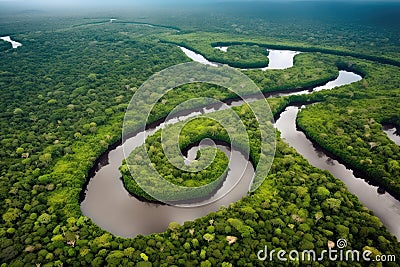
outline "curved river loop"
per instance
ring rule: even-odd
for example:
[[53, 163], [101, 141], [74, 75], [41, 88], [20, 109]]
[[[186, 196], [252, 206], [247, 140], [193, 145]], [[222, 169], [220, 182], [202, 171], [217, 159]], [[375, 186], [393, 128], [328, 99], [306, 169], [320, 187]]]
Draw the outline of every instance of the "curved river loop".
[[[172, 116], [169, 120], [150, 126], [144, 131], [138, 133], [121, 144], [103, 154], [99, 159], [94, 173], [90, 179], [85, 191], [85, 197], [81, 203], [81, 209], [84, 215], [91, 218], [97, 225], [117, 236], [128, 237], [162, 232], [166, 230], [169, 223], [173, 221], [181, 223], [199, 218], [230, 204], [240, 199], [246, 195], [254, 174], [254, 170], [252, 166], [240, 151], [223, 144], [217, 144], [218, 148], [231, 157], [228, 174], [222, 186], [210, 198], [219, 199], [207, 205], [185, 208], [142, 201], [131, 195], [124, 188], [119, 168], [124, 158], [123, 148], [132, 150], [142, 144], [143, 136], [151, 135], [168, 124], [176, 123], [201, 114], [213, 112], [244, 104], [243, 100], [228, 101], [227, 105], [217, 105], [191, 110], [183, 115]], [[377, 186], [372, 185], [350, 169], [331, 157], [322, 149], [309, 140], [304, 133], [296, 129], [296, 118], [298, 113], [304, 106], [289, 106], [280, 115], [274, 126], [281, 132], [281, 137], [291, 146], [317, 168], [329, 171], [332, 175], [345, 183], [349, 191], [357, 196], [362, 203], [378, 217], [394, 236], [400, 239], [400, 202], [388, 193], [382, 193]], [[340, 70], [338, 78], [321, 86], [297, 92], [274, 92], [267, 95], [268, 97], [285, 96], [296, 94], [308, 94], [318, 90], [331, 89], [359, 81], [362, 77], [352, 72]], [[269, 50], [269, 66], [262, 69], [285, 69], [293, 66], [293, 58], [300, 52], [290, 51]], [[193, 60], [207, 65], [218, 66], [219, 63], [211, 62], [202, 56], [184, 47], [180, 47], [185, 54]], [[393, 126], [384, 126], [384, 130], [392, 140], [399, 144], [400, 137], [396, 134]], [[188, 158], [193, 157], [201, 145], [188, 150]], [[232, 191], [225, 195], [226, 188], [230, 188], [232, 184], [236, 184]], [[215, 47], [223, 51], [227, 51], [228, 47]], [[255, 101], [255, 98], [250, 98], [245, 101]]]

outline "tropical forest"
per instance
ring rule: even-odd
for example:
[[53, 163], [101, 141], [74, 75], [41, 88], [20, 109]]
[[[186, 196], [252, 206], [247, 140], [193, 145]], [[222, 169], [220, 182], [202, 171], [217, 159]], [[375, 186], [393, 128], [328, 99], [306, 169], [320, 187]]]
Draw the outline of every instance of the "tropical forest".
[[131, 266], [135, 267], [202, 266], [400, 266], [400, 1], [348, 0], [275, 1], [215, 0], [188, 1], [178, 0], [119, 0], [86, 1], [14, 0], [0, 3], [0, 266]]

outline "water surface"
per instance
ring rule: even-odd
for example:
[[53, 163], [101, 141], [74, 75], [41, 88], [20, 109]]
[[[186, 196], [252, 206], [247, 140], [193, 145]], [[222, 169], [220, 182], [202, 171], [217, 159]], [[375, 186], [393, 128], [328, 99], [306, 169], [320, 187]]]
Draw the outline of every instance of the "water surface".
[[[268, 58], [269, 58], [269, 62], [268, 66], [260, 69], [264, 71], [268, 69], [285, 69], [293, 67], [294, 56], [301, 53], [297, 51], [283, 50], [276, 50], [268, 49], [269, 53]], [[180, 47], [183, 52], [191, 59], [202, 64], [210, 65], [213, 66], [217, 66], [221, 63], [212, 62], [206, 59], [204, 56], [184, 47]], [[229, 46], [219, 46], [214, 49], [218, 49], [224, 52], [227, 52]], [[247, 70], [245, 67], [243, 70]]]
[[390, 125], [383, 125], [383, 130], [387, 135], [389, 138], [390, 139], [398, 145], [400, 146], [400, 129], [395, 126], [396, 125], [392, 125], [388, 124]]
[[[81, 209], [84, 215], [89, 217], [102, 228], [116, 235], [127, 237], [131, 237], [141, 234], [147, 234], [161, 232], [167, 229], [168, 224], [172, 221], [181, 223], [201, 217], [213, 211], [217, 211], [222, 206], [227, 206], [246, 195], [254, 174], [254, 169], [248, 161], [239, 151], [232, 149], [228, 175], [223, 185], [216, 194], [217, 197], [233, 184], [242, 179], [233, 190], [215, 202], [204, 206], [187, 208], [155, 204], [141, 201], [130, 195], [124, 188], [120, 178], [121, 174], [118, 169], [124, 157], [123, 146], [131, 150], [140, 145], [143, 137], [153, 133], [167, 124], [175, 123], [200, 114], [223, 110], [232, 106], [238, 106], [244, 104], [243, 100], [233, 100], [226, 105], [190, 111], [188, 115], [177, 117], [173, 117], [167, 122], [162, 123], [155, 129], [149, 129], [129, 139], [123, 144], [103, 155], [95, 175], [91, 178], [86, 190], [86, 196], [81, 205]], [[358, 178], [351, 170], [325, 154], [323, 150], [316, 149], [311, 141], [306, 138], [304, 134], [296, 129], [296, 118], [299, 108], [292, 106], [287, 108], [276, 122], [276, 126], [281, 133], [281, 136], [313, 165], [321, 169], [330, 171], [336, 177], [345, 183], [350, 192], [358, 196], [361, 202], [375, 213], [394, 235], [400, 238], [400, 202], [387, 193], [382, 194], [378, 192], [378, 187], [371, 185], [365, 180]], [[314, 88], [318, 90], [329, 89], [361, 80], [361, 76], [351, 72], [341, 71], [336, 79], [320, 87]], [[277, 92], [268, 94], [269, 97], [294, 94]], [[218, 147], [223, 151], [229, 154], [229, 148], [222, 146]], [[310, 93], [314, 90], [304, 90], [296, 93], [305, 94]], [[193, 157], [196, 150], [189, 150], [189, 157]], [[258, 99], [249, 97], [245, 101], [254, 101]], [[201, 55], [195, 53], [197, 58]], [[185, 48], [180, 48], [188, 53]], [[208, 61], [203, 57], [203, 61]]]
[[276, 127], [281, 133], [281, 137], [299, 153], [304, 157], [314, 166], [320, 169], [329, 171], [332, 175], [345, 183], [349, 191], [357, 196], [362, 203], [368, 208], [374, 212], [375, 216], [379, 217], [382, 222], [389, 230], [393, 234], [400, 240], [400, 202], [388, 193], [382, 194], [378, 192], [379, 187], [370, 184], [365, 180], [353, 173], [353, 171], [337, 161], [326, 155], [324, 151], [316, 146], [307, 138], [303, 132], [296, 129], [296, 118], [300, 108], [295, 106], [290, 106], [282, 113], [276, 123]]
[[269, 53], [268, 57], [269, 61], [268, 67], [262, 68], [262, 70], [273, 69], [285, 69], [293, 67], [294, 61], [294, 56], [301, 53], [297, 51], [285, 50], [276, 50], [268, 49]]
[[184, 47], [179, 46], [181, 47], [180, 48], [185, 54], [187, 56], [191, 59], [196, 62], [198, 62], [205, 65], [216, 66], [220, 65], [220, 64], [212, 62], [208, 60], [202, 55], [195, 52]]
[[0, 39], [6, 41], [6, 42], [10, 42], [12, 44], [12, 48], [16, 49], [17, 48], [21, 46], [22, 46], [22, 44], [13, 40], [12, 40], [10, 36], [3, 36], [5, 37], [0, 37]]
[[[87, 187], [86, 196], [84, 200], [81, 204], [81, 209], [84, 215], [91, 218], [95, 223], [104, 229], [116, 235], [126, 237], [133, 237], [139, 234], [143, 235], [165, 231], [169, 223], [173, 221], [180, 223], [204, 216], [213, 211], [219, 210], [222, 206], [226, 206], [242, 198], [248, 192], [254, 173], [253, 167], [240, 151], [219, 145], [217, 147], [230, 157], [228, 175], [221, 188], [211, 197], [217, 200], [207, 205], [192, 207], [188, 208], [150, 203], [139, 200], [131, 195], [126, 191], [120, 178], [121, 175], [118, 169], [121, 164], [124, 157], [123, 149], [129, 151], [142, 144], [143, 135], [147, 136], [153, 134], [156, 130], [165, 126], [164, 122], [156, 128], [150, 129], [131, 138], [121, 145], [102, 156], [102, 162]], [[187, 116], [177, 118], [173, 118], [173, 122], [187, 119]], [[195, 153], [197, 148], [196, 147], [188, 151], [190, 157]], [[234, 187], [227, 195], [226, 190], [231, 188]], [[204, 110], [204, 112], [211, 112], [211, 110]], [[196, 205], [201, 205], [201, 203], [196, 203]]]
[[340, 72], [339, 70], [339, 75], [340, 79], [337, 79], [333, 81], [328, 82], [327, 84], [314, 88], [314, 91], [318, 91], [330, 89], [352, 83], [353, 82], [359, 81], [363, 78], [361, 76], [352, 72], [346, 71], [341, 70]]

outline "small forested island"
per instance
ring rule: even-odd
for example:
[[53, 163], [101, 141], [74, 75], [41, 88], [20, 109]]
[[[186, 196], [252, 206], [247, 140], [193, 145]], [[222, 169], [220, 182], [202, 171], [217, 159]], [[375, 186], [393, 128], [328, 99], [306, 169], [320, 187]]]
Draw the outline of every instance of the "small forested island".
[[[0, 144], [0, 199], [0, 266], [338, 266], [400, 266], [400, 147], [386, 129], [400, 129], [400, 3], [372, 1], [201, 1], [194, 3], [175, 1], [136, 3], [125, 1], [95, 3], [28, 1], [0, 1], [0, 36], [22, 44], [17, 47], [0, 38]], [[220, 85], [192, 78], [187, 84], [159, 83], [147, 96], [157, 98], [142, 128], [138, 120], [145, 115], [141, 107], [145, 101], [131, 102], [148, 80], [160, 78], [164, 70], [190, 62], [202, 69], [228, 69], [243, 75], [240, 82], [231, 77], [222, 77]], [[346, 252], [359, 253], [359, 259], [321, 257], [333, 249], [346, 256]], [[153, 177], [155, 172], [180, 190], [169, 191]], [[221, 84], [233, 80], [243, 97]], [[261, 91], [257, 95], [247, 88], [249, 81]], [[174, 87], [162, 96], [157, 91], [164, 86]], [[213, 141], [217, 146], [201, 145], [204, 139]], [[182, 76], [194, 73], [176, 73], [177, 81]], [[273, 142], [264, 142], [264, 136], [273, 137]], [[190, 160], [186, 159], [193, 148], [195, 156]], [[223, 120], [235, 122], [227, 127]], [[309, 257], [312, 250], [317, 258]], [[126, 123], [130, 127], [125, 136]], [[164, 199], [156, 198], [164, 192]]]

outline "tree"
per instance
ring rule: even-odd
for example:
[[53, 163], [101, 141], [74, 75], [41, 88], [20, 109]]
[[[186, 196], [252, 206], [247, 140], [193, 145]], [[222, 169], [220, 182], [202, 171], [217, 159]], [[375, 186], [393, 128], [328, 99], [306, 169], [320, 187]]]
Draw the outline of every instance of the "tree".
[[14, 108], [13, 114], [15, 115], [19, 115], [23, 113], [23, 110], [20, 108], [16, 108], [15, 110]]
[[106, 258], [107, 263], [114, 266], [118, 265], [121, 263], [123, 256], [124, 258], [124, 253], [121, 251], [112, 251]]
[[211, 267], [212, 265], [210, 261], [208, 260], [204, 261], [203, 260], [200, 264], [200, 267]]
[[142, 262], [138, 262], [136, 265], [136, 267], [151, 267], [152, 265], [152, 263], [147, 261], [140, 261]]
[[144, 253], [140, 253], [140, 257], [145, 261], [148, 261], [148, 256]]
[[51, 219], [51, 216], [49, 215], [50, 214], [44, 213], [40, 215], [37, 220], [39, 220], [37, 221], [43, 224], [47, 224], [50, 223]]
[[177, 231], [180, 227], [180, 224], [176, 222], [170, 222], [168, 228], [169, 229], [173, 231]]
[[74, 135], [74, 138], [79, 140], [80, 138], [81, 140], [82, 134], [80, 132], [76, 132]]
[[214, 240], [215, 235], [213, 234], [207, 233], [203, 235], [203, 239], [204, 239], [208, 242], [212, 241], [213, 240]]
[[52, 160], [52, 155], [49, 153], [46, 153], [42, 154], [39, 158], [40, 161], [47, 166]]
[[94, 73], [90, 73], [87, 77], [89, 81], [89, 82], [93, 82], [96, 81], [97, 77], [97, 74]]
[[24, 148], [20, 147], [19, 146], [16, 150], [16, 152], [19, 156], [23, 155], [21, 154], [24, 153]]
[[319, 186], [318, 188], [317, 186], [317, 192], [318, 196], [320, 199], [324, 199], [330, 195], [330, 191], [323, 186]]
[[19, 218], [20, 214], [20, 210], [16, 208], [9, 208], [6, 213], [4, 213], [2, 217], [4, 221], [8, 224], [12, 224], [15, 220]]

